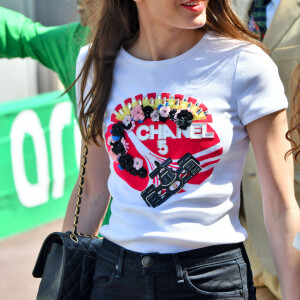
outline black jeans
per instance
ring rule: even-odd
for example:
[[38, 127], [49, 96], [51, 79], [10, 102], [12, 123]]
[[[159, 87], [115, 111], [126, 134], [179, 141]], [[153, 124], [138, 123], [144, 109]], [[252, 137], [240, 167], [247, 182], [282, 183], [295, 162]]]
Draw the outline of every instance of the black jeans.
[[126, 250], [104, 238], [104, 240], [97, 258], [94, 280], [94, 287], [90, 299], [95, 300], [160, 300], [221, 299], [256, 299], [253, 285], [251, 268], [243, 244], [233, 244], [207, 247], [199, 249], [172, 254], [160, 254], [156, 253], [144, 254]]

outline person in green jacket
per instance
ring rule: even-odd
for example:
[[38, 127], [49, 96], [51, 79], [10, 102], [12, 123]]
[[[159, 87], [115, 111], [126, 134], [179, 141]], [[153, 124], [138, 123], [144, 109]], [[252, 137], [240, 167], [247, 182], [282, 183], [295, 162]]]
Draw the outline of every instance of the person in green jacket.
[[[80, 48], [86, 44], [87, 37], [90, 31], [86, 24], [86, 12], [81, 5], [78, 10], [80, 15], [81, 23], [77, 22], [60, 26], [54, 26], [48, 27], [34, 22], [20, 13], [1, 7], [0, 8], [0, 58], [21, 58], [30, 57], [38, 61], [43, 65], [57, 73], [66, 90], [75, 80], [76, 61]], [[76, 103], [75, 88], [73, 87], [68, 93], [76, 111]]]
[[[78, 10], [80, 17], [80, 22], [73, 23], [60, 26], [47, 27], [35, 22], [21, 14], [5, 8], [0, 7], [0, 58], [20, 58], [31, 57], [50, 69], [57, 73], [62, 83], [66, 89], [76, 80], [76, 61], [81, 47], [85, 45], [90, 31], [89, 27], [87, 27], [87, 12], [81, 0], [77, 0]], [[75, 111], [77, 111], [75, 88], [74, 86], [67, 92], [74, 106]], [[109, 205], [103, 224], [107, 224], [111, 213]]]

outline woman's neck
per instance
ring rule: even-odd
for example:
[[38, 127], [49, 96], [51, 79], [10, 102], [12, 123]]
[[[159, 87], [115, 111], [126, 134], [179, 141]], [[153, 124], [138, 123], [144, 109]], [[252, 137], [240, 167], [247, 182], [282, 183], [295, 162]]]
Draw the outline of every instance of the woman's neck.
[[146, 30], [141, 27], [138, 38], [130, 45], [127, 47], [127, 51], [132, 55], [140, 59], [152, 61], [163, 60], [175, 57], [186, 52], [199, 42], [205, 33], [205, 29], [197, 29], [189, 30], [183, 29], [169, 30], [166, 28], [163, 30], [156, 31], [155, 28]]

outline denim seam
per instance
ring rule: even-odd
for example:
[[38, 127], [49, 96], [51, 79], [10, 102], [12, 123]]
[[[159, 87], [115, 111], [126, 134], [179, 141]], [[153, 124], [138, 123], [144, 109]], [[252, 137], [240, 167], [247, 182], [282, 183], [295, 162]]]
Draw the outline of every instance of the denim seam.
[[184, 277], [185, 281], [184, 282], [194, 290], [200, 294], [210, 296], [210, 295], [226, 297], [231, 296], [235, 297], [235, 296], [239, 295], [240, 290], [233, 291], [217, 292], [211, 292], [205, 291], [196, 287], [191, 281], [185, 269], [184, 273]]
[[187, 267], [184, 269], [197, 268], [201, 268], [209, 266], [212, 266], [217, 264], [224, 263], [231, 261], [236, 261], [238, 259], [242, 258], [242, 254], [241, 256], [236, 257], [224, 260], [217, 261], [202, 265], [203, 264], [199, 265], [196, 265], [192, 267]]
[[146, 287], [147, 299], [150, 300], [151, 300], [151, 296], [149, 287], [147, 278], [147, 274], [144, 274], [145, 281]]
[[108, 281], [105, 283], [101, 283], [96, 280], [94, 280], [94, 284], [96, 284], [103, 288], [106, 287], [110, 286], [114, 281], [116, 277], [116, 270], [114, 270], [110, 277], [109, 281]]
[[[249, 293], [247, 284], [244, 281], [242, 277], [241, 271], [242, 272], [241, 264], [237, 259], [236, 261], [239, 267], [239, 271], [241, 280], [243, 287], [244, 295], [244, 299], [246, 299], [246, 297], [249, 297]], [[247, 292], [247, 293], [245, 292], [246, 290]], [[246, 266], [246, 263], [245, 264]]]
[[100, 254], [98, 254], [99, 258], [100, 256], [102, 260], [103, 259], [109, 262], [113, 263], [117, 263], [118, 261], [118, 257], [114, 257], [117, 259], [115, 260], [114, 260]]

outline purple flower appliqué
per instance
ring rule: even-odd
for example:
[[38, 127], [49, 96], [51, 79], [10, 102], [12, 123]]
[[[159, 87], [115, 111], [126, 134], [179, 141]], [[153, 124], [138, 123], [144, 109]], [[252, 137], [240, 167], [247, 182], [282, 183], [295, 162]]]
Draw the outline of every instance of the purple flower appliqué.
[[159, 120], [159, 116], [160, 118], [159, 112], [156, 110], [155, 110], [150, 114], [152, 115], [150, 115], [153, 122], [158, 122]]
[[126, 127], [130, 126], [128, 125], [131, 124], [131, 120], [132, 120], [131, 116], [127, 115], [128, 116], [125, 116], [123, 120], [123, 123], [125, 126]]
[[133, 108], [132, 108], [131, 112], [131, 116], [134, 121], [144, 121], [145, 117], [144, 113], [141, 106], [140, 105], [137, 105]]
[[143, 165], [143, 160], [139, 158], [135, 157], [133, 160], [133, 167], [137, 170], [141, 169]]
[[167, 118], [169, 115], [170, 111], [170, 107], [168, 106], [162, 106], [159, 111], [160, 115], [164, 118]]

